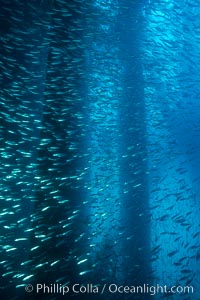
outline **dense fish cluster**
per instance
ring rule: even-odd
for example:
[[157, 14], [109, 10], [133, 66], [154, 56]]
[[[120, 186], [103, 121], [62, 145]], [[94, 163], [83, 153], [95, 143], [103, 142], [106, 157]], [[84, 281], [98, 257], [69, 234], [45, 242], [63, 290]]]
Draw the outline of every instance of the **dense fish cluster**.
[[[198, 67], [199, 47], [197, 6], [190, 0], [184, 5], [164, 0], [150, 1], [106, 0], [70, 1], [58, 0], [52, 1], [48, 0], [32, 2], [2, 0], [0, 15], [0, 81], [1, 85], [0, 96], [0, 198], [1, 202], [0, 221], [1, 226], [0, 239], [0, 297], [11, 300], [27, 299], [26, 286], [31, 283], [34, 287], [37, 283], [68, 285], [94, 283], [100, 287], [105, 284], [134, 285], [152, 284], [169, 285], [193, 285], [196, 289], [200, 280], [199, 267], [200, 259], [199, 240], [199, 209], [198, 205], [200, 177], [198, 167], [200, 160], [198, 155], [199, 141]], [[107, 291], [101, 299], [151, 299], [150, 294], [112, 294]], [[179, 295], [182, 299], [200, 300], [195, 295]], [[48, 299], [59, 299], [63, 297], [54, 293]], [[154, 299], [163, 299], [170, 294], [158, 295]], [[32, 292], [32, 299], [43, 297]], [[80, 299], [89, 299], [87, 293]], [[69, 297], [78, 295], [69, 292]], [[177, 296], [170, 295], [173, 300]]]
[[[78, 163], [81, 152], [81, 140], [84, 133], [83, 128], [81, 96], [82, 46], [79, 36], [82, 29], [78, 2], [65, 5], [61, 2], [53, 3], [46, 1], [39, 2], [35, 5], [21, 1], [9, 3], [4, 2], [1, 11], [2, 16], [1, 37], [2, 44], [1, 55], [1, 81], [2, 85], [1, 96], [1, 206], [2, 210], [0, 214], [1, 230], [1, 291], [6, 299], [21, 299], [26, 296], [24, 289], [25, 283], [36, 282], [46, 279], [51, 282], [60, 281], [64, 273], [63, 284], [69, 280], [70, 272], [66, 274], [66, 269], [73, 268], [73, 264], [79, 265], [82, 260], [81, 250], [77, 250], [79, 246], [79, 240], [85, 235], [83, 227], [78, 228], [76, 233], [76, 220], [80, 213], [81, 204], [79, 187], [83, 184], [84, 168]], [[68, 27], [63, 30], [65, 21]], [[59, 249], [63, 249], [64, 256]]]

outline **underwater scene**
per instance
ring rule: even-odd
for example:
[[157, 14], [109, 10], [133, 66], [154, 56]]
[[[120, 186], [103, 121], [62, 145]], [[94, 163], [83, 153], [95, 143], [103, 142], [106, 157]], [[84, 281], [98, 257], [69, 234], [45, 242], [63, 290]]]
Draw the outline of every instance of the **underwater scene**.
[[5, 300], [47, 299], [52, 300], [76, 299], [109, 300], [150, 300], [200, 300], [200, 0], [0, 0], [0, 253], [0, 299]]

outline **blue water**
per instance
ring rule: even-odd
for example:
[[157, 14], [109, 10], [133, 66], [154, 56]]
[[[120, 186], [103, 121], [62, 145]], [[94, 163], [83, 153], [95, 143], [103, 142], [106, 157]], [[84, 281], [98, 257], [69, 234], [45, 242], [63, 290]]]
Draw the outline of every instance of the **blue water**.
[[199, 300], [200, 268], [200, 230], [199, 203], [200, 163], [199, 150], [200, 142], [199, 65], [199, 1], [189, 0], [180, 1], [156, 0], [134, 1], [126, 0], [46, 1], [27, 2], [21, 1], [1, 1], [0, 22], [0, 88], [0, 224], [0, 295], [2, 299], [66, 299], [165, 299]]

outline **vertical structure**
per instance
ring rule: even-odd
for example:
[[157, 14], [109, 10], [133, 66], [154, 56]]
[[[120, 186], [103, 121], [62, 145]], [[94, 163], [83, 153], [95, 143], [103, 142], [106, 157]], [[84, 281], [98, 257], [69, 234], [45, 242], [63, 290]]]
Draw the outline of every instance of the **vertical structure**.
[[[149, 227], [150, 223], [148, 207], [148, 192], [146, 160], [147, 156], [146, 149], [146, 127], [144, 110], [143, 77], [141, 70], [141, 59], [140, 42], [143, 32], [142, 3], [135, 2], [130, 4], [130, 1], [123, 1], [122, 9], [122, 14], [119, 20], [119, 25], [121, 33], [121, 51], [124, 67], [123, 90], [123, 98], [120, 109], [121, 146], [120, 145], [121, 157], [121, 197], [123, 200], [123, 205], [122, 214], [123, 218], [122, 225], [126, 234], [123, 244], [126, 254], [124, 258], [124, 272], [126, 275], [126, 279], [129, 284], [140, 285], [149, 282], [151, 276], [149, 266]], [[143, 295], [134, 295], [140, 299], [148, 298], [147, 294]]]
[[114, 280], [119, 276], [122, 271], [121, 261], [122, 253], [120, 242], [119, 230], [121, 215], [120, 182], [119, 171], [119, 144], [120, 140], [119, 125], [119, 104], [121, 100], [122, 92], [122, 72], [123, 67], [119, 58], [119, 35], [116, 29], [116, 24], [120, 8], [117, 1], [106, 1], [94, 0], [90, 6], [90, 13], [87, 20], [87, 31], [86, 40], [88, 45], [88, 49], [86, 53], [86, 59], [88, 79], [87, 82], [87, 97], [86, 101], [88, 109], [88, 134], [87, 138], [88, 150], [88, 180], [86, 184], [88, 191], [88, 198], [87, 211], [89, 218], [89, 244], [91, 256], [91, 261], [95, 262], [95, 269], [98, 274], [99, 280], [109, 281]]

